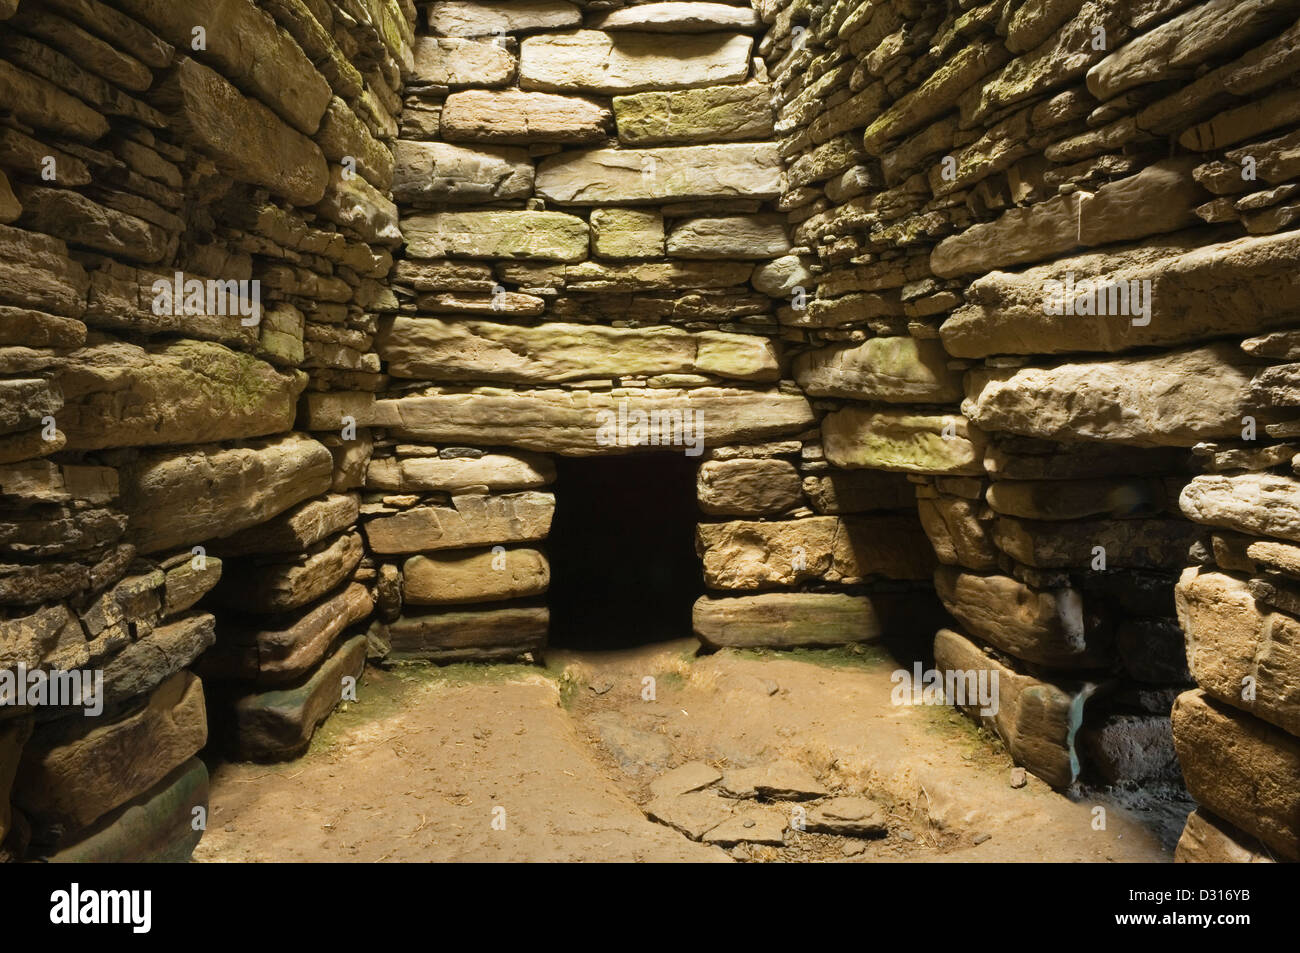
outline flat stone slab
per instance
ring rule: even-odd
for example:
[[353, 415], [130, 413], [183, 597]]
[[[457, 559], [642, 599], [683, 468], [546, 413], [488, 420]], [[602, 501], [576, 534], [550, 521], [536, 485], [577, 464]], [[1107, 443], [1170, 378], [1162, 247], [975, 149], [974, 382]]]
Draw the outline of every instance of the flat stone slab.
[[841, 645], [878, 639], [883, 631], [880, 616], [871, 598], [843, 593], [776, 592], [757, 595], [723, 598], [703, 597], [693, 606], [693, 630], [705, 645], [721, 647], [777, 647]]
[[813, 807], [808, 812], [805, 829], [810, 832], [855, 837], [878, 836], [886, 833], [886, 810], [876, 802], [862, 797], [835, 797]]
[[772, 135], [774, 122], [770, 87], [765, 83], [751, 82], [746, 84], [718, 86], [686, 90], [638, 93], [613, 97], [613, 108], [620, 141], [628, 145], [645, 146], [678, 143], [718, 142], [738, 140], [762, 140]]
[[609, 31], [628, 30], [647, 32], [661, 32], [675, 35], [721, 31], [757, 31], [762, 25], [757, 12], [751, 8], [724, 3], [696, 2], [683, 2], [679, 0], [664, 2], [648, 3], [615, 10], [597, 16], [589, 25], [594, 29]]
[[689, 762], [665, 773], [651, 783], [650, 789], [655, 798], [671, 798], [706, 788], [722, 779], [722, 773], [715, 768], [702, 762]]
[[773, 199], [781, 194], [781, 159], [774, 143], [733, 143], [702, 146], [673, 146], [633, 149], [596, 149], [574, 153], [565, 153], [543, 160], [538, 167], [536, 188], [538, 196], [560, 204], [585, 205], [610, 205], [723, 198]]
[[414, 553], [544, 539], [549, 531], [555, 504], [555, 495], [534, 491], [491, 495], [461, 495], [453, 497], [451, 506], [439, 505], [418, 506], [369, 520], [363, 527], [371, 551], [380, 554]]
[[546, 643], [549, 620], [548, 610], [543, 606], [514, 606], [482, 610], [436, 611], [420, 613], [408, 612], [394, 622], [377, 628], [377, 633], [390, 644], [387, 658], [393, 660], [422, 660], [438, 662], [509, 660], [543, 648]]
[[575, 144], [597, 142], [607, 138], [614, 119], [608, 107], [582, 96], [505, 89], [497, 91], [465, 90], [451, 93], [445, 100], [440, 117], [439, 132], [445, 140], [457, 142], [514, 143], [525, 145], [540, 143]]
[[783, 761], [765, 765], [728, 770], [724, 774], [720, 790], [723, 796], [740, 799], [759, 798], [788, 801], [807, 800], [826, 796], [829, 792], [806, 768], [793, 762]]
[[789, 822], [784, 814], [777, 810], [763, 810], [751, 809], [738, 812], [711, 829], [703, 837], [703, 842], [723, 846], [732, 846], [741, 843], [775, 846], [782, 846], [785, 841], [785, 832]]
[[670, 796], [658, 796], [643, 808], [647, 816], [652, 820], [673, 828], [691, 840], [698, 841], [731, 817], [732, 806], [713, 792], [696, 791]]
[[519, 74], [521, 88], [528, 90], [587, 92], [613, 94], [742, 82], [748, 77], [752, 39], [742, 34], [710, 34], [662, 36], [649, 33], [608, 33], [592, 30], [580, 30], [569, 33], [527, 37], [520, 45]]
[[433, 259], [444, 257], [579, 262], [588, 256], [589, 232], [587, 223], [575, 216], [557, 212], [517, 210], [481, 210], [477, 211], [451, 211], [409, 216], [402, 220], [401, 227], [410, 257]]

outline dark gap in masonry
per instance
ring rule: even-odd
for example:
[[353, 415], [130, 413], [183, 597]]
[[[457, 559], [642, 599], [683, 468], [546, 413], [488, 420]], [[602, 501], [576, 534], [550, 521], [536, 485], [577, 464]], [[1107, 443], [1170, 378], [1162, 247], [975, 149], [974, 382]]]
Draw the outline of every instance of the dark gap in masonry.
[[704, 592], [701, 566], [694, 552], [695, 527], [699, 517], [696, 502], [696, 474], [699, 460], [674, 451], [618, 456], [557, 460], [556, 512], [546, 546], [551, 566], [549, 644], [560, 647], [590, 649], [614, 649], [692, 637], [691, 605]]

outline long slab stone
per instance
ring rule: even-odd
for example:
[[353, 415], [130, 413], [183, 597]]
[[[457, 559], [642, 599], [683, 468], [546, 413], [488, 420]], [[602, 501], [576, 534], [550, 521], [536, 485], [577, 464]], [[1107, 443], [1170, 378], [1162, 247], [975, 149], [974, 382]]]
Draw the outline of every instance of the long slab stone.
[[1284, 612], [1274, 611], [1256, 602], [1245, 578], [1192, 566], [1184, 571], [1173, 593], [1180, 623], [1185, 634], [1188, 665], [1199, 687], [1214, 698], [1248, 712], [1295, 735], [1300, 735], [1300, 621]]
[[878, 337], [859, 343], [840, 343], [801, 354], [795, 359], [793, 373], [803, 390], [811, 396], [832, 397], [900, 403], [955, 403], [963, 396], [961, 375], [948, 367], [949, 357], [939, 341], [906, 337]]
[[289, 507], [329, 490], [333, 475], [333, 458], [323, 445], [302, 435], [291, 434], [276, 439], [252, 442], [248, 446], [226, 449], [213, 447], [182, 451], [151, 451], [119, 469], [123, 507], [130, 516], [128, 539], [144, 554], [229, 535], [265, 521]]
[[729, 198], [773, 199], [781, 195], [781, 161], [776, 145], [769, 143], [726, 143], [704, 146], [675, 146], [633, 149], [596, 149], [574, 153], [565, 153], [543, 160], [537, 170], [536, 189], [538, 196], [560, 204], [602, 205]]
[[554, 494], [533, 491], [492, 495], [472, 494], [453, 496], [450, 505], [424, 505], [367, 520], [363, 527], [371, 551], [381, 554], [414, 553], [544, 539], [549, 532], [555, 501]]
[[519, 84], [525, 90], [590, 92], [608, 94], [630, 93], [660, 89], [672, 89], [740, 82], [748, 78], [752, 40], [748, 35], [721, 33], [665, 36], [634, 32], [605, 33], [593, 30], [579, 30], [568, 33], [528, 37], [520, 43]]
[[290, 563], [267, 557], [227, 560], [222, 579], [211, 597], [231, 611], [270, 613], [283, 612], [300, 608], [322, 597], [352, 574], [363, 555], [363, 546], [360, 534], [352, 531], [307, 548]]
[[[965, 291], [966, 303], [945, 320], [940, 330], [945, 349], [955, 357], [980, 358], [996, 354], [1049, 354], [1088, 351], [1113, 352], [1137, 347], [1182, 345], [1219, 336], [1252, 334], [1293, 321], [1292, 303], [1300, 293], [1300, 276], [1292, 265], [1300, 254], [1300, 234], [1293, 231], [1204, 245], [1183, 241], [1153, 242], [1143, 247], [1078, 256], [1013, 273], [1000, 271], [977, 278]], [[1117, 303], [1120, 286], [1131, 292], [1136, 281], [1144, 303], [1150, 307], [1150, 320], [1132, 313], [1112, 313], [1109, 290], [1103, 290], [1107, 314], [1048, 313], [1043, 303], [1072, 276], [1077, 300], [1086, 289], [1082, 281], [1114, 285]], [[1204, 302], [1212, 296], [1215, 306], [1207, 309]]]
[[1029, 520], [1001, 517], [994, 523], [992, 537], [998, 548], [1021, 564], [1044, 569], [1088, 569], [1098, 559], [1097, 546], [1104, 551], [1106, 568], [1158, 570], [1177, 573], [1186, 564], [1188, 548], [1203, 534], [1195, 525], [1179, 519], [1093, 519], [1062, 522]]
[[428, 21], [431, 31], [443, 36], [466, 37], [482, 37], [536, 30], [550, 30], [578, 26], [582, 21], [582, 13], [579, 7], [564, 0], [511, 0], [507, 2], [470, 2], [466, 0], [447, 0], [430, 5], [428, 9]]
[[454, 551], [413, 556], [402, 565], [403, 605], [438, 605], [497, 601], [538, 596], [548, 590], [550, 575], [549, 564], [544, 554], [534, 549], [518, 547], [470, 552]]
[[702, 597], [693, 606], [693, 629], [703, 643], [712, 647], [769, 647], [830, 646], [873, 641], [883, 635], [883, 624], [871, 597], [841, 593], [818, 593], [796, 592], [733, 597]]
[[[429, 391], [416, 395], [378, 400], [357, 421], [359, 425], [385, 426], [398, 438], [461, 445], [507, 446], [571, 456], [588, 456], [654, 449], [693, 453], [704, 445], [757, 442], [803, 432], [816, 425], [816, 416], [804, 396], [772, 390], [702, 387], [685, 390], [632, 388], [606, 391], [532, 390], [525, 393], [496, 389], [477, 389], [471, 392]], [[314, 400], [308, 395], [308, 417], [332, 418], [328, 400]], [[632, 428], [638, 412], [646, 415], [644, 433]], [[684, 422], [693, 422], [694, 430], [687, 432]], [[620, 418], [630, 422], [621, 432]]]
[[191, 758], [137, 798], [106, 816], [72, 842], [63, 843], [44, 861], [53, 863], [187, 863], [203, 835], [203, 830], [195, 828], [195, 808], [207, 811], [209, 798], [209, 776], [205, 763], [198, 758]]
[[177, 766], [195, 755], [206, 744], [207, 732], [203, 687], [199, 679], [189, 672], [178, 672], [153, 691], [143, 707], [114, 722], [103, 724], [79, 717], [47, 723], [26, 744], [13, 792], [13, 801], [39, 828], [61, 827], [68, 832], [83, 829], [113, 809], [149, 790]]
[[358, 517], [360, 502], [357, 494], [332, 493], [296, 505], [270, 520], [215, 541], [210, 548], [224, 555], [235, 556], [275, 553], [296, 555], [318, 542], [341, 531], [354, 523]]
[[448, 141], [522, 144], [551, 143], [579, 144], [604, 140], [614, 119], [608, 107], [590, 99], [578, 96], [506, 89], [497, 91], [465, 90], [451, 93], [444, 102], [440, 118], [440, 135]]
[[553, 462], [547, 456], [521, 453], [517, 454], [485, 454], [480, 457], [389, 457], [372, 459], [368, 467], [365, 484], [367, 488], [404, 492], [444, 491], [453, 493], [470, 487], [483, 486], [492, 491], [537, 489], [553, 482], [556, 476]]
[[514, 606], [494, 609], [407, 613], [393, 623], [379, 627], [380, 638], [387, 641], [390, 647], [387, 658], [394, 661], [420, 660], [444, 663], [467, 661], [505, 661], [545, 648], [549, 624], [549, 611], [543, 606]]
[[987, 442], [983, 432], [959, 414], [924, 414], [901, 411], [878, 411], [858, 406], [847, 406], [824, 416], [822, 423], [822, 441], [827, 460], [835, 466], [848, 469], [865, 468], [921, 474], [950, 475], [977, 475], [983, 473], [983, 453]]
[[451, 211], [409, 216], [402, 220], [401, 229], [407, 243], [407, 255], [418, 258], [470, 258], [580, 262], [588, 255], [589, 231], [587, 223], [578, 217], [558, 212], [501, 210], [475, 211]]
[[933, 551], [919, 523], [909, 516], [819, 516], [790, 520], [701, 523], [697, 528], [697, 554], [702, 558], [706, 586], [718, 590], [751, 590], [793, 586], [811, 580], [839, 581], [846, 577], [881, 576], [894, 579], [929, 579], [935, 564]]
[[350, 583], [304, 611], [276, 616], [238, 616], [231, 614], [222, 618], [216, 647], [202, 659], [198, 670], [204, 678], [248, 680], [261, 687], [278, 686], [299, 681], [313, 671], [348, 627], [367, 618], [374, 607], [370, 590], [358, 583]]
[[516, 58], [505, 46], [494, 41], [469, 39], [458, 37], [432, 37], [422, 36], [417, 39], [414, 49], [415, 77], [420, 82], [439, 86], [456, 87], [470, 86], [493, 87], [505, 85], [515, 77]]
[[1063, 683], [1059, 685], [1023, 674], [990, 656], [965, 637], [949, 629], [941, 629], [935, 636], [934, 648], [935, 668], [942, 673], [955, 672], [959, 675], [984, 673], [990, 688], [995, 673], [997, 678], [997, 712], [982, 713], [980, 701], [968, 697], [964, 709], [996, 732], [1015, 761], [1057, 789], [1067, 788], [1078, 777], [1080, 766], [1075, 747], [1075, 735], [1081, 723], [1088, 692]]
[[296, 412], [296, 402], [307, 381], [305, 374], [283, 373], [259, 359], [212, 342], [182, 341], [146, 349], [124, 343], [107, 343], [73, 351], [58, 378], [66, 403], [57, 416], [59, 429], [67, 438], [68, 450], [94, 450], [112, 447], [204, 443], [263, 436], [291, 429]]
[[971, 574], [950, 566], [941, 566], [935, 573], [935, 589], [943, 604], [971, 635], [1018, 659], [1055, 668], [1088, 668], [1103, 664], [1108, 658], [1105, 629], [1098, 631], [1097, 624], [1086, 611], [1081, 593], [1071, 588], [1036, 590], [1008, 576]]
[[345, 642], [305, 681], [295, 686], [245, 694], [232, 698], [218, 710], [222, 719], [213, 726], [231, 757], [258, 762], [291, 760], [306, 751], [316, 730], [343, 699], [346, 678], [359, 681], [365, 665], [367, 642], [365, 635], [358, 635]]
[[1290, 476], [1264, 472], [1227, 475], [1204, 475], [1193, 478], [1182, 491], [1179, 501], [1181, 511], [1187, 518], [1196, 522], [1235, 530], [1252, 535], [1274, 537], [1300, 543], [1300, 481]]
[[469, 148], [442, 142], [399, 140], [394, 144], [395, 167], [392, 185], [393, 200], [405, 204], [431, 203], [442, 201], [465, 202], [486, 202], [530, 197], [533, 190], [534, 169], [526, 150], [500, 147]]
[[1149, 447], [1192, 446], [1201, 441], [1240, 436], [1244, 417], [1258, 412], [1249, 395], [1254, 366], [1234, 343], [1220, 342], [1206, 346], [1147, 357], [1088, 360], [1047, 367], [975, 368], [967, 373], [962, 412], [981, 429], [1070, 442], [1095, 440]]
[[1197, 689], [1177, 697], [1171, 713], [1175, 744], [1188, 792], [1201, 804], [1267, 845], [1287, 860], [1300, 860], [1300, 739], [1244, 712], [1237, 711]]
[[771, 341], [755, 336], [708, 331], [692, 333], [671, 327], [623, 328], [553, 322], [533, 327], [496, 322], [397, 317], [384, 320], [374, 344], [391, 376], [430, 381], [458, 382], [483, 381], [536, 384], [638, 375], [703, 374], [748, 381], [776, 381], [780, 376], [779, 360]]
[[717, 86], [685, 90], [644, 92], [613, 97], [612, 105], [619, 139], [624, 144], [635, 146], [764, 139], [772, 135], [774, 126], [770, 87], [765, 83], [752, 82], [744, 84]]
[[610, 31], [631, 30], [649, 32], [659, 32], [677, 35], [731, 30], [756, 32], [762, 25], [756, 9], [725, 3], [667, 0], [613, 10], [600, 15], [589, 25], [595, 29]]

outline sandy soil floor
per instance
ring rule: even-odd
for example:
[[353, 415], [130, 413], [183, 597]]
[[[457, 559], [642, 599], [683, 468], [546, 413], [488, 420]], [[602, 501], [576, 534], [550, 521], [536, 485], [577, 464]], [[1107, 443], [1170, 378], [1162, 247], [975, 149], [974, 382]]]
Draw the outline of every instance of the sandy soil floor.
[[[781, 653], [724, 652], [696, 659], [694, 640], [610, 653], [550, 653], [546, 667], [409, 666], [368, 672], [359, 699], [328, 721], [303, 759], [286, 765], [215, 764], [208, 831], [194, 855], [197, 861], [802, 861], [1166, 861], [1191, 803], [1176, 799], [1134, 811], [1131, 794], [1084, 791], [1067, 798], [1034, 778], [1013, 789], [1012, 764], [995, 740], [949, 709], [891, 705], [893, 661], [873, 650]], [[705, 846], [646, 818], [639, 806], [650, 800], [649, 784], [668, 769], [693, 760], [724, 770], [787, 761], [808, 769], [834, 794], [872, 797], [888, 811], [888, 834], [867, 840], [790, 830], [785, 846]]]

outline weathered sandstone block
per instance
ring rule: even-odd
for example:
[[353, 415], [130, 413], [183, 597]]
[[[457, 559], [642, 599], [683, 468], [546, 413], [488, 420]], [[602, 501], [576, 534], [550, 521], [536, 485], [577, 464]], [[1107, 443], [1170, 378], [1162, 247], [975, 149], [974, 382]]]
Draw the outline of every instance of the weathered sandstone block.
[[622, 32], [612, 34], [591, 30], [580, 30], [569, 33], [527, 37], [520, 45], [519, 76], [521, 88], [535, 90], [593, 92], [611, 94], [683, 88], [740, 82], [748, 78], [752, 41], [748, 36], [724, 33], [664, 36], [646, 33]]
[[545, 607], [507, 607], [498, 609], [409, 613], [393, 623], [381, 627], [382, 637], [387, 639], [391, 647], [388, 658], [394, 660], [424, 660], [442, 663], [462, 661], [488, 661], [509, 660], [545, 647], [550, 615]]
[[1083, 599], [1077, 590], [1066, 588], [1038, 592], [1008, 576], [974, 574], [943, 565], [935, 573], [936, 591], [944, 605], [972, 636], [1022, 660], [1055, 668], [1084, 668], [1096, 666], [1106, 660], [1106, 633], [1085, 610]]
[[409, 256], [421, 258], [495, 258], [573, 262], [586, 258], [588, 247], [588, 226], [582, 219], [563, 213], [535, 211], [485, 210], [481, 211], [453, 211], [411, 216], [403, 219], [401, 225]]
[[592, 254], [600, 258], [623, 259], [656, 257], [663, 255], [665, 235], [662, 212], [617, 208], [598, 208], [592, 210], [589, 222], [592, 240]]
[[123, 506], [130, 515], [130, 539], [142, 553], [155, 552], [231, 534], [264, 521], [291, 506], [329, 489], [334, 464], [328, 450], [317, 442], [293, 433], [276, 439], [255, 442], [242, 448], [147, 453], [119, 469]]
[[912, 414], [899, 411], [873, 411], [863, 407], [849, 406], [826, 415], [822, 422], [822, 440], [827, 459], [835, 466], [847, 468], [868, 468], [903, 472], [954, 475], [970, 475], [983, 473], [982, 457], [985, 440], [983, 433], [960, 415], [934, 415]]
[[766, 139], [773, 133], [773, 116], [769, 88], [766, 84], [752, 82], [744, 84], [709, 87], [686, 90], [647, 92], [613, 97], [613, 109], [619, 138], [624, 144], [642, 146], [681, 143]]
[[1236, 711], [1196, 689], [1178, 696], [1172, 711], [1174, 739], [1188, 791], [1203, 806], [1263, 842], [1284, 859], [1300, 860], [1300, 739], [1243, 712]]
[[789, 461], [774, 459], [708, 460], [700, 466], [697, 475], [697, 497], [702, 510], [711, 515], [768, 515], [780, 513], [798, 506], [804, 497], [798, 472]]
[[517, 58], [503, 46], [491, 40], [475, 40], [456, 37], [419, 37], [414, 48], [415, 74], [420, 82], [451, 87], [465, 86], [494, 87], [508, 84], [514, 77]]
[[1243, 473], [1231, 475], [1205, 475], [1196, 477], [1183, 489], [1179, 502], [1181, 510], [1186, 517], [1197, 522], [1261, 536], [1271, 536], [1300, 543], [1300, 482], [1292, 477], [1270, 473]]
[[291, 429], [298, 397], [306, 383], [305, 375], [279, 373], [268, 363], [212, 342], [183, 341], [147, 349], [124, 343], [102, 344], [72, 352], [59, 378], [66, 404], [57, 417], [60, 430], [68, 437], [68, 449], [87, 450], [126, 446], [203, 443], [262, 436]]
[[326, 594], [351, 575], [363, 555], [363, 547], [360, 533], [343, 533], [332, 540], [323, 541], [307, 549], [292, 562], [258, 558], [228, 561], [221, 581], [212, 597], [228, 609], [241, 612], [282, 612], [302, 607]]
[[1249, 395], [1252, 367], [1236, 345], [1222, 342], [1200, 348], [1147, 357], [1084, 361], [1048, 367], [1000, 369], [976, 368], [967, 373], [963, 413], [982, 429], [1064, 441], [1103, 440], [1142, 446], [1190, 446], [1204, 440], [1241, 435], [1243, 417], [1256, 412]]
[[687, 219], [674, 226], [667, 240], [667, 251], [670, 256], [681, 258], [728, 259], [768, 259], [783, 255], [790, 250], [784, 217], [779, 215], [758, 215]]
[[417, 506], [391, 515], [373, 518], [363, 525], [371, 551], [382, 554], [404, 553], [463, 548], [501, 543], [544, 539], [549, 531], [555, 503], [555, 495], [534, 490], [496, 495], [453, 495], [451, 506], [429, 505]]
[[534, 327], [492, 322], [397, 317], [383, 323], [375, 345], [391, 376], [434, 381], [492, 381], [538, 383], [676, 373], [710, 374], [739, 380], [772, 381], [780, 377], [777, 357], [771, 342], [755, 336], [704, 331], [696, 334], [669, 327], [629, 329], [553, 322]]
[[533, 188], [533, 167], [525, 149], [487, 147], [473, 149], [440, 142], [398, 140], [394, 145], [395, 168], [392, 185], [393, 197], [398, 203], [415, 204], [443, 201], [470, 202], [516, 199], [531, 196]]
[[935, 498], [917, 498], [916, 503], [920, 520], [940, 563], [978, 571], [996, 570], [999, 562], [999, 552], [993, 541], [989, 518], [978, 504], [966, 499], [941, 495]]
[[1271, 611], [1255, 601], [1245, 580], [1229, 574], [1193, 567], [1185, 570], [1174, 592], [1181, 625], [1185, 633], [1187, 657], [1191, 673], [1202, 690], [1219, 700], [1249, 712], [1293, 734], [1300, 735], [1300, 621], [1283, 612]]
[[888, 473], [871, 470], [845, 470], [804, 476], [803, 490], [813, 508], [819, 513], [836, 514], [880, 510], [902, 509], [909, 510], [915, 505], [915, 492], [913, 486], [902, 473]]
[[775, 146], [769, 143], [736, 143], [715, 145], [630, 149], [599, 149], [558, 155], [542, 161], [538, 168], [536, 190], [540, 197], [562, 204], [596, 205], [721, 198], [773, 199], [780, 195], [780, 159]]
[[1103, 555], [1107, 569], [1126, 568], [1177, 571], [1186, 563], [1188, 549], [1202, 534], [1195, 525], [1179, 519], [1127, 519], [1105, 520], [1093, 519], [1064, 522], [1018, 520], [1002, 516], [995, 522], [992, 535], [998, 548], [1022, 564], [1039, 568], [1095, 568]]
[[466, 90], [452, 93], [445, 102], [441, 114], [441, 135], [449, 141], [510, 143], [586, 143], [604, 139], [613, 120], [609, 108], [583, 97], [508, 89], [499, 91]]
[[482, 3], [465, 0], [447, 0], [430, 5], [428, 9], [429, 29], [442, 36], [473, 37], [493, 36], [498, 34], [579, 26], [582, 21], [582, 13], [578, 7], [564, 0], [511, 0], [507, 2]]
[[206, 766], [199, 758], [191, 758], [141, 795], [102, 818], [86, 831], [78, 834], [75, 841], [62, 843], [45, 861], [52, 863], [187, 863], [204, 832], [194, 828], [195, 808], [208, 809], [209, 778]]
[[1041, 680], [1018, 672], [984, 652], [968, 639], [948, 629], [942, 629], [936, 634], [934, 648], [935, 666], [939, 671], [969, 673], [987, 672], [990, 686], [993, 672], [997, 674], [997, 713], [981, 713], [981, 702], [969, 695], [965, 709], [997, 732], [1015, 761], [1054, 787], [1067, 788], [1078, 776], [1079, 764], [1075, 748], [1075, 731], [1081, 720], [1087, 692]]
[[427, 605], [485, 602], [528, 597], [543, 594], [549, 586], [550, 571], [546, 557], [536, 549], [512, 548], [501, 551], [452, 552], [418, 555], [406, 560], [402, 568], [404, 604]]
[[1252, 837], [1212, 814], [1204, 808], [1199, 808], [1190, 814], [1175, 850], [1175, 863], [1274, 863], [1274, 859], [1265, 847]]
[[904, 337], [871, 338], [860, 344], [846, 342], [799, 354], [794, 363], [794, 376], [805, 392], [812, 396], [824, 396], [901, 403], [954, 403], [962, 397], [961, 375], [947, 367], [948, 357], [939, 341]]
[[74, 831], [87, 826], [106, 813], [149, 789], [177, 766], [198, 752], [206, 743], [207, 727], [202, 684], [191, 672], [179, 672], [152, 692], [145, 706], [112, 723], [104, 724], [78, 717], [44, 725], [25, 746], [13, 793], [14, 802], [38, 825]]
[[600, 15], [589, 25], [595, 29], [610, 31], [629, 30], [667, 33], [676, 35], [731, 30], [756, 32], [761, 25], [758, 13], [752, 9], [727, 3], [699, 2], [683, 2], [677, 0], [655, 2], [614, 10]]
[[[665, 389], [630, 389], [592, 392], [542, 389], [522, 393], [484, 389], [473, 392], [432, 392], [377, 401], [357, 423], [388, 427], [399, 438], [466, 445], [508, 446], [581, 457], [638, 449], [691, 450], [686, 438], [708, 446], [759, 441], [805, 431], [815, 425], [815, 416], [805, 397], [774, 391], [699, 387], [680, 391]], [[617, 430], [620, 418], [633, 421], [637, 413], [645, 414], [645, 431], [627, 429], [625, 441]], [[311, 421], [331, 419], [329, 410], [309, 411]], [[685, 431], [688, 421], [695, 430]]]
[[316, 543], [341, 531], [356, 522], [359, 511], [359, 497], [355, 494], [333, 493], [292, 507], [274, 518], [251, 528], [233, 534], [213, 543], [212, 548], [223, 555], [236, 556], [269, 553], [287, 553], [296, 555]]
[[707, 645], [715, 647], [767, 647], [830, 646], [872, 641], [880, 637], [883, 631], [879, 614], [870, 597], [835, 593], [767, 593], [759, 595], [721, 598], [705, 596], [696, 602], [693, 611], [693, 624], [696, 635]]
[[369, 464], [365, 485], [370, 488], [407, 492], [434, 491], [454, 492], [477, 486], [487, 487], [491, 491], [534, 489], [547, 485], [555, 480], [555, 468], [549, 457], [525, 453], [512, 454], [486, 454], [478, 458], [460, 457], [447, 458], [402, 456], [373, 459]]

